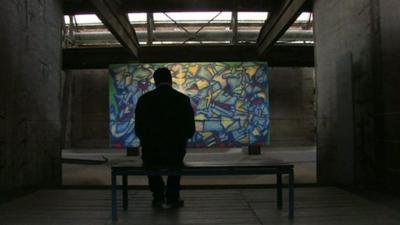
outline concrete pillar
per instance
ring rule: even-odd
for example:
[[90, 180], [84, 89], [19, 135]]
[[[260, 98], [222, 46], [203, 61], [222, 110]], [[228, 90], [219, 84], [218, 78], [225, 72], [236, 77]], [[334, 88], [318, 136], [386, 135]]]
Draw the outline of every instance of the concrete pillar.
[[372, 139], [364, 140], [373, 129], [372, 117], [373, 109], [372, 89], [368, 89], [372, 84], [373, 67], [372, 60], [373, 41], [371, 21], [372, 17], [370, 0], [358, 0], [350, 1], [342, 0], [324, 1], [318, 0], [314, 2], [315, 36], [315, 42], [317, 101], [317, 166], [318, 182], [326, 184], [341, 184], [352, 185], [356, 183], [360, 154], [367, 154], [373, 146]]
[[377, 103], [375, 113], [375, 121], [377, 134], [376, 139], [377, 144], [376, 149], [378, 160], [377, 166], [380, 180], [385, 187], [400, 193], [400, 98], [400, 42], [400, 23], [398, 17], [400, 10], [400, 1], [392, 0], [381, 0], [374, 2], [374, 15], [376, 19], [374, 20], [376, 45], [374, 52], [376, 56], [374, 62], [377, 66], [376, 71], [378, 75], [375, 79], [376, 96], [375, 97]]
[[[383, 172], [389, 169], [384, 160], [389, 152], [387, 142], [392, 147], [394, 142], [399, 143], [399, 126], [391, 127], [386, 126], [386, 122], [392, 122], [399, 121], [399, 95], [395, 93], [399, 86], [399, 78], [393, 74], [398, 73], [399, 62], [398, 45], [395, 40], [398, 40], [400, 34], [396, 15], [400, 8], [400, 2], [396, 1], [356, 0], [352, 1], [342, 0], [334, 0], [330, 1], [314, 0], [316, 75], [317, 97], [317, 153], [318, 163], [317, 168], [318, 182], [328, 184], [340, 184], [362, 186], [380, 184], [382, 177], [387, 175]], [[389, 132], [396, 136], [388, 137], [379, 137]], [[398, 150], [390, 152], [391, 156], [398, 155]], [[400, 157], [394, 160], [398, 165]], [[398, 143], [394, 148], [399, 149]], [[386, 143], [383, 147], [382, 140]]]
[[57, 185], [61, 183], [61, 166], [59, 141], [60, 135], [60, 87], [62, 82], [60, 74], [61, 68], [61, 50], [62, 0], [46, 0], [20, 1], [3, 1], [0, 10], [2, 17], [0, 21], [0, 57], [1, 61], [0, 94], [0, 190], [10, 190], [19, 188]]

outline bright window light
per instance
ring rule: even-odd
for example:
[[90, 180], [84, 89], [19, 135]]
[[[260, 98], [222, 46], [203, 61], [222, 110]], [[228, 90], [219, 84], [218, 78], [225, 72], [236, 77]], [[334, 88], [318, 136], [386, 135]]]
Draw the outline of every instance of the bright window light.
[[313, 15], [311, 13], [303, 12], [305, 13], [301, 13], [299, 17], [297, 18], [296, 22], [307, 22], [310, 18], [311, 22], [313, 19]]
[[102, 23], [98, 17], [94, 14], [89, 14], [85, 15], [75, 15], [76, 21], [79, 24], [102, 24]]
[[70, 24], [70, 20], [68, 15], [67, 17], [65, 14], [64, 18], [64, 22], [67, 26], [68, 25]]
[[134, 23], [138, 23], [138, 22], [140, 23], [147, 22], [147, 14], [145, 13], [128, 13], [129, 21]]
[[154, 18], [155, 21], [160, 22], [171, 22], [171, 20], [167, 17], [171, 17], [174, 20], [178, 22], [207, 22], [216, 16], [218, 16], [213, 20], [216, 21], [230, 21], [231, 19], [231, 12], [222, 12], [220, 15], [219, 12], [169, 12], [165, 14], [169, 15], [167, 16], [163, 13], [155, 13], [153, 14]]
[[154, 21], [170, 21], [170, 20], [167, 16], [162, 13], [154, 13], [153, 16]]
[[258, 21], [263, 22], [267, 19], [268, 15], [268, 12], [238, 12], [238, 23], [253, 22]]

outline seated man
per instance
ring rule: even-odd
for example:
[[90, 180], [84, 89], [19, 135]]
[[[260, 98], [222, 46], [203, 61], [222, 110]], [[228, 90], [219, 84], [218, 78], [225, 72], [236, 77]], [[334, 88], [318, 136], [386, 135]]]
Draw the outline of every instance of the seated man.
[[[159, 68], [154, 73], [153, 77], [156, 87], [156, 89], [146, 93], [139, 98], [136, 108], [135, 115], [135, 131], [140, 141], [142, 148], [142, 158], [145, 167], [152, 168], [165, 167], [163, 168], [178, 167], [182, 164], [186, 151], [186, 146], [187, 140], [191, 138], [195, 131], [194, 113], [190, 103], [190, 98], [172, 88], [172, 79], [170, 71], [166, 68]], [[162, 207], [164, 203], [164, 193], [165, 191], [166, 203], [165, 207], [179, 207], [183, 206], [183, 201], [179, 199], [180, 183], [180, 176], [168, 176], [166, 192], [164, 182], [161, 176], [148, 176], [149, 186], [153, 194], [153, 207]]]

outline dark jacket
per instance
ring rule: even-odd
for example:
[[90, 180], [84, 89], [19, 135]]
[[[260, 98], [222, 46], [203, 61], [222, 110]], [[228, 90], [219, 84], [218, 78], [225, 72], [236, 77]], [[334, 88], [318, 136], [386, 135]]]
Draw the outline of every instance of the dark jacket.
[[135, 131], [140, 141], [142, 148], [142, 158], [145, 164], [162, 165], [168, 165], [181, 163], [186, 152], [186, 143], [193, 135], [195, 131], [194, 113], [190, 103], [189, 97], [175, 90], [170, 85], [162, 85], [140, 97], [137, 104], [135, 114]]

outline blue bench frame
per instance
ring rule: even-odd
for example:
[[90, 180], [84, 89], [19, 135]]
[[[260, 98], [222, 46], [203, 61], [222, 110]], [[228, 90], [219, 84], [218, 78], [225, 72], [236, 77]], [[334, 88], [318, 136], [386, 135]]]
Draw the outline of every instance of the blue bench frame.
[[289, 174], [288, 185], [288, 219], [294, 219], [294, 165], [284, 163], [277, 161], [258, 161], [254, 162], [243, 162], [237, 163], [215, 162], [197, 162], [185, 163], [184, 167], [174, 168], [148, 169], [143, 167], [141, 163], [133, 163], [122, 165], [111, 166], [112, 202], [111, 200], [112, 220], [117, 222], [117, 176], [122, 176], [122, 205], [124, 210], [128, 210], [128, 176], [146, 176], [157, 175], [166, 176], [170, 175], [193, 176], [209, 176], [232, 175], [276, 175], [276, 186], [277, 208], [282, 210], [282, 174]]

